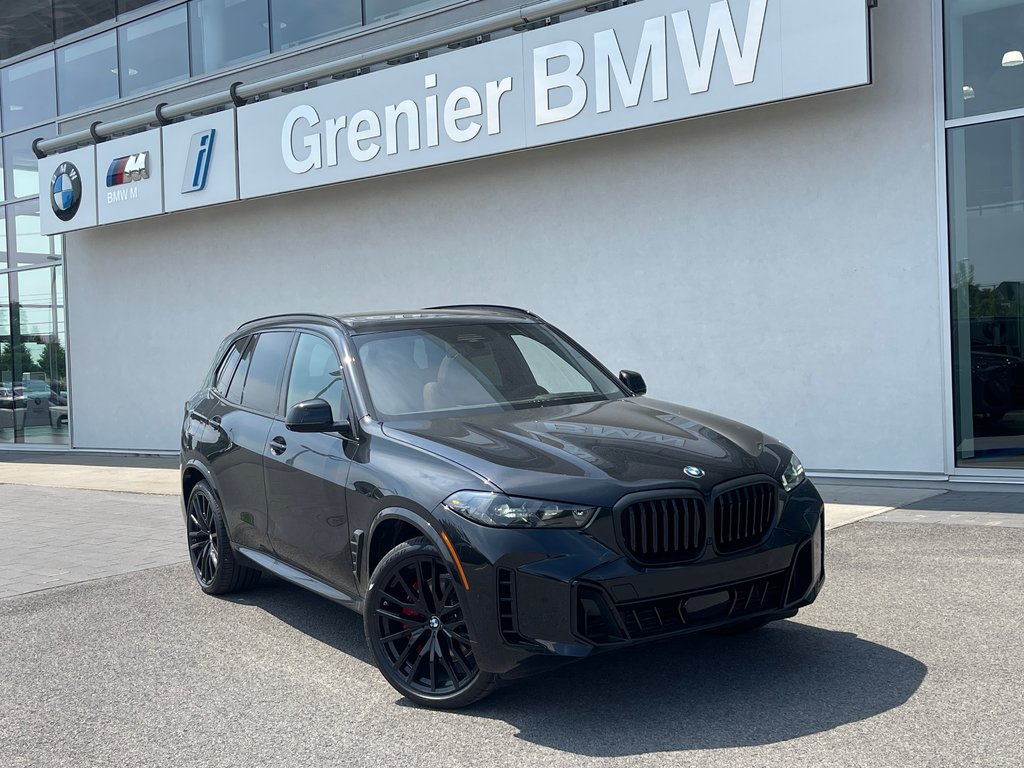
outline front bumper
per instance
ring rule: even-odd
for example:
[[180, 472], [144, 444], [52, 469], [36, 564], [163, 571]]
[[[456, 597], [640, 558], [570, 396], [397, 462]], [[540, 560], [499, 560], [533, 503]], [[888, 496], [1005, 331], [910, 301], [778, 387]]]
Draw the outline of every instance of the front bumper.
[[670, 567], [650, 567], [637, 564], [607, 539], [572, 530], [506, 530], [478, 526], [442, 509], [436, 513], [462, 561], [470, 588], [462, 597], [473, 632], [476, 658], [482, 669], [512, 678], [600, 651], [761, 618], [787, 618], [815, 600], [824, 582], [824, 524], [822, 499], [807, 481], [786, 499], [777, 523], [759, 546], [727, 556], [710, 553], [696, 562]]

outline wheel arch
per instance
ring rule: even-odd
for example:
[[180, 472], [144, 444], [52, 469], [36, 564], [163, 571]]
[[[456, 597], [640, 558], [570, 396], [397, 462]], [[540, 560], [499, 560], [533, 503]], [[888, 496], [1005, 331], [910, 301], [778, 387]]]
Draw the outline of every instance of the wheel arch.
[[422, 515], [402, 507], [392, 507], [382, 510], [375, 518], [368, 533], [363, 562], [364, 573], [360, 581], [368, 585], [374, 569], [383, 557], [397, 545], [416, 538], [423, 537], [431, 541], [445, 562], [454, 572], [456, 565], [438, 530]]
[[219, 501], [223, 504], [217, 483], [213, 480], [213, 476], [208, 467], [193, 458], [183, 463], [181, 475], [182, 502], [183, 507], [187, 507], [188, 501], [194, 487], [200, 482], [205, 480], [216, 495]]

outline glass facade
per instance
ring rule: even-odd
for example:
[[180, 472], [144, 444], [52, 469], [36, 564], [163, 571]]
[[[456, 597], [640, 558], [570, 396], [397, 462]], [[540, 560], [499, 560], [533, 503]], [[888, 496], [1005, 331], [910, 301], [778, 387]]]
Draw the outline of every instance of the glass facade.
[[[8, 131], [50, 120], [57, 114], [69, 115], [177, 84], [193, 77], [237, 67], [276, 51], [288, 50], [368, 25], [448, 5], [454, 0], [254, 0], [181, 0], [164, 2], [147, 13], [154, 0], [23, 0], [0, 7], [0, 76], [3, 80], [3, 121], [0, 130]], [[3, 67], [4, 61], [43, 47], [52, 47], [44, 54]], [[96, 35], [82, 37], [99, 24]]]
[[947, 0], [945, 10], [947, 120], [947, 142], [955, 448], [958, 467], [1024, 469], [1024, 119], [999, 113], [1024, 107], [1024, 0], [979, 3], [962, 0]]

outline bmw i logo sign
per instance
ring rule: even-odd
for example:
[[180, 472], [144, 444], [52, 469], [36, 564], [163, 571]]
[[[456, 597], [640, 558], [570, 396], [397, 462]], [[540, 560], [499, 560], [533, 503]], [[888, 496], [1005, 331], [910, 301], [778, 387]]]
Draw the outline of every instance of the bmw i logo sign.
[[704, 470], [694, 466], [686, 466], [683, 471], [688, 476], [692, 478], [702, 478], [705, 474]]
[[80, 174], [76, 166], [69, 162], [63, 162], [56, 169], [51, 180], [50, 188], [52, 209], [57, 218], [65, 222], [70, 221], [78, 211], [82, 195], [82, 187]]

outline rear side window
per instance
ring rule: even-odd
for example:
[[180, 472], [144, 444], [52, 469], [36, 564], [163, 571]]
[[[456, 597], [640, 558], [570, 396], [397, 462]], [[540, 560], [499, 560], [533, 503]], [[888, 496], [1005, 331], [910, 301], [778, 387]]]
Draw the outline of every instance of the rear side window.
[[281, 383], [293, 337], [292, 332], [269, 332], [258, 335], [242, 393], [241, 403], [245, 408], [277, 414], [279, 408]]
[[235, 403], [240, 403], [243, 389], [255, 346], [256, 337], [249, 337], [241, 342], [246, 344], [239, 361], [235, 373], [231, 379], [225, 396], [228, 401]]
[[214, 386], [220, 393], [225, 393], [230, 383], [232, 375], [236, 368], [245, 347], [249, 340], [249, 336], [238, 340], [231, 345], [219, 368]]

